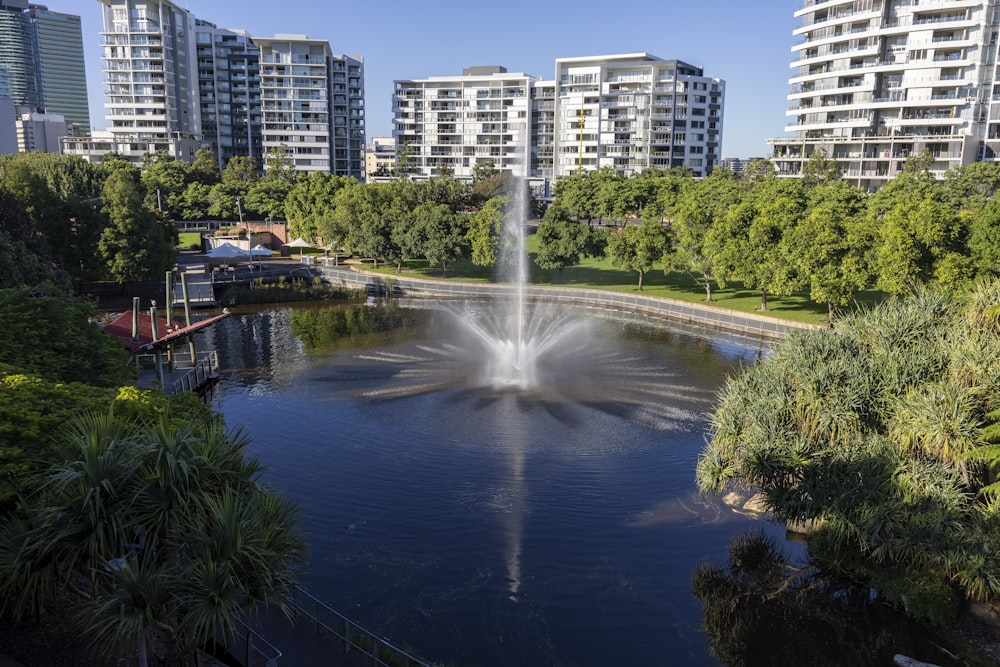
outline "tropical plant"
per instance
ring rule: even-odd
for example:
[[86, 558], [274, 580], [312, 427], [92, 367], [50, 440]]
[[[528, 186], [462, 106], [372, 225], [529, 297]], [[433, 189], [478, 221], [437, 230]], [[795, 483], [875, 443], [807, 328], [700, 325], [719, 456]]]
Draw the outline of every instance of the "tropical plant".
[[296, 529], [296, 507], [265, 489], [258, 479], [263, 468], [245, 453], [247, 439], [239, 432], [227, 432], [217, 420], [180, 424], [165, 418], [138, 422], [110, 412], [85, 414], [67, 424], [59, 443], [61, 460], [42, 474], [36, 492], [25, 497], [21, 511], [0, 528], [0, 587], [6, 608], [17, 616], [43, 613], [54, 590], [71, 589], [84, 600], [84, 617], [95, 640], [133, 643], [143, 666], [155, 636], [167, 649], [168, 664], [188, 664], [196, 650], [215, 637], [233, 635], [238, 619], [262, 603], [283, 606], [295, 583], [292, 567], [304, 557], [304, 543]]

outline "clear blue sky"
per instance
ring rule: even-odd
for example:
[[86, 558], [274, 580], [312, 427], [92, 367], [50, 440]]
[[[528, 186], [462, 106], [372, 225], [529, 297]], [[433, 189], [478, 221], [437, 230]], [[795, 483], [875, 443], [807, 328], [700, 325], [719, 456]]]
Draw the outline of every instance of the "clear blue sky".
[[[645, 52], [667, 59], [678, 59], [703, 66], [706, 75], [724, 79], [727, 84], [722, 157], [768, 156], [767, 138], [784, 136], [794, 13], [802, 0], [634, 0], [627, 2], [588, 0], [507, 0], [500, 2], [413, 0], [179, 0], [193, 15], [225, 28], [241, 28], [258, 37], [290, 32], [329, 41], [335, 53], [360, 54], [365, 58], [366, 136], [390, 136], [392, 128], [391, 97], [394, 80], [460, 74], [463, 68], [474, 65], [502, 65], [512, 72], [523, 72], [546, 79], [553, 79], [555, 58]], [[100, 46], [101, 10], [99, 0], [48, 0], [50, 10], [81, 14], [86, 57], [91, 122], [97, 129], [106, 128]]]

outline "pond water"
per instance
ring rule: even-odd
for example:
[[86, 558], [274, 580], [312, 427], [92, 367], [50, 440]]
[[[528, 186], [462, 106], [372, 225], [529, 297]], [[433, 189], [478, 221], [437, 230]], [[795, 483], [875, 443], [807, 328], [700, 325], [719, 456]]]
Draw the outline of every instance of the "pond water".
[[236, 313], [207, 336], [202, 345], [217, 349], [224, 372], [215, 401], [230, 426], [243, 426], [252, 436], [251, 452], [269, 467], [264, 480], [301, 505], [310, 553], [301, 581], [314, 595], [371, 630], [437, 663], [489, 667], [505, 665], [715, 664], [700, 626], [702, 610], [691, 592], [692, 571], [702, 562], [723, 563], [730, 538], [754, 526], [780, 537], [784, 529], [731, 512], [715, 499], [698, 497], [693, 471], [705, 438], [706, 414], [727, 374], [767, 352], [762, 342], [686, 327], [657, 318], [597, 310], [580, 311], [586, 330], [560, 345], [559, 364], [538, 370], [550, 380], [527, 392], [472, 383], [477, 354], [456, 334], [454, 306], [422, 301], [401, 306], [300, 306]]

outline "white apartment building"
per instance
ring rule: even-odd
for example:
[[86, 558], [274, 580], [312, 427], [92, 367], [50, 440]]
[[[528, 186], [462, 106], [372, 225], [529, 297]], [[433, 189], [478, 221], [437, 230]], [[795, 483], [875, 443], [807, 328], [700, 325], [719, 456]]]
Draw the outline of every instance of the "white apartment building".
[[650, 168], [690, 167], [698, 176], [708, 175], [721, 158], [725, 81], [705, 76], [701, 68], [676, 60], [664, 60], [646, 53], [557, 59], [555, 85], [554, 177], [559, 178], [578, 170], [611, 167], [625, 176], [632, 176]]
[[992, 101], [1000, 24], [997, 0], [805, 0], [795, 15], [802, 23], [792, 32], [799, 40], [794, 44], [787, 130], [795, 137], [772, 139], [773, 161], [781, 175], [797, 176], [811, 155], [820, 150], [840, 163], [845, 177], [868, 189], [875, 189], [900, 172], [907, 156], [929, 150], [934, 158], [932, 169], [940, 178], [949, 169], [983, 159], [992, 159], [1000, 144], [1000, 102]]
[[279, 34], [273, 37], [253, 39], [260, 49], [262, 134], [265, 170], [274, 151], [285, 151], [296, 170], [308, 172], [318, 171], [363, 178], [364, 114], [363, 61], [360, 56], [334, 55], [327, 40], [309, 39], [306, 35]]
[[550, 183], [575, 171], [610, 167], [628, 177], [649, 169], [686, 165], [699, 175], [707, 175], [720, 160], [725, 81], [704, 76], [701, 68], [639, 52], [635, 54], [556, 59], [554, 80], [544, 81], [524, 73], [509, 73], [501, 66], [467, 68], [461, 76], [396, 81], [393, 101], [394, 133], [401, 165], [415, 178], [430, 178], [445, 168], [459, 178], [471, 179], [476, 162], [492, 161], [496, 168], [525, 176], [541, 196], [548, 196]]
[[[126, 158], [138, 163], [144, 154], [162, 150], [179, 159], [190, 161], [201, 144], [201, 122], [195, 42], [195, 18], [191, 13], [168, 0], [99, 0], [103, 7], [103, 27], [102, 32], [104, 69], [106, 73], [106, 117], [113, 143]], [[63, 152], [92, 157], [93, 143], [88, 136], [63, 139]]]
[[476, 163], [491, 161], [495, 168], [527, 176], [531, 144], [529, 116], [531, 91], [537, 79], [524, 73], [509, 73], [501, 66], [466, 67], [461, 76], [437, 76], [419, 80], [396, 80], [393, 98], [394, 130], [399, 166], [414, 178], [429, 178], [449, 170], [455, 178], [471, 180]]

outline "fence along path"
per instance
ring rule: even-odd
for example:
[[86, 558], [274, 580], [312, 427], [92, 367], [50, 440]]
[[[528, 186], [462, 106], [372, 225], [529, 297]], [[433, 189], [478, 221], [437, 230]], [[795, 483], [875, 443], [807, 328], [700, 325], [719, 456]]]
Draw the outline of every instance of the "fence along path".
[[[820, 326], [783, 320], [762, 315], [733, 311], [714, 306], [660, 297], [582, 288], [535, 286], [526, 286], [524, 292], [529, 298], [623, 309], [660, 315], [672, 319], [750, 335], [779, 339], [795, 329], [814, 329]], [[329, 282], [351, 288], [366, 288], [370, 293], [437, 296], [487, 297], [510, 292], [512, 288], [506, 285], [437, 281], [335, 268], [321, 267], [315, 269]]]

